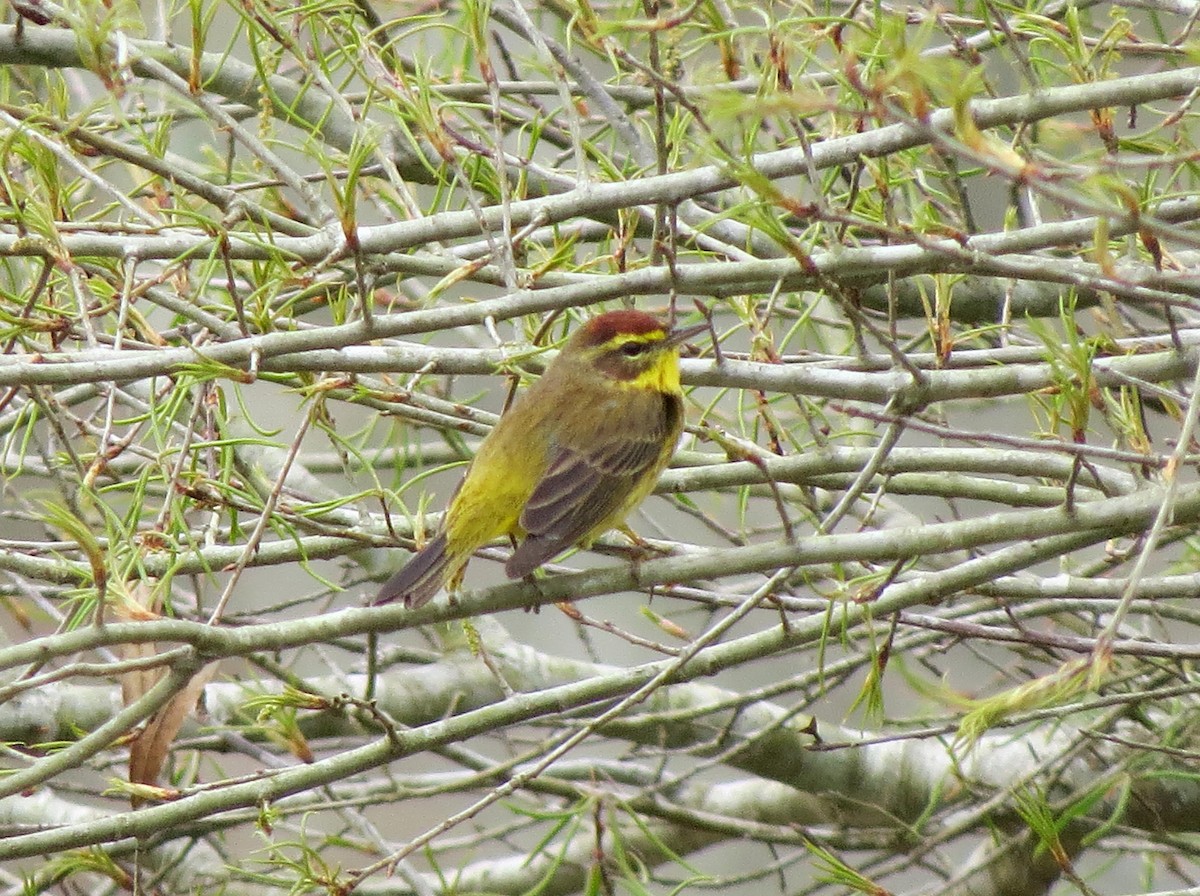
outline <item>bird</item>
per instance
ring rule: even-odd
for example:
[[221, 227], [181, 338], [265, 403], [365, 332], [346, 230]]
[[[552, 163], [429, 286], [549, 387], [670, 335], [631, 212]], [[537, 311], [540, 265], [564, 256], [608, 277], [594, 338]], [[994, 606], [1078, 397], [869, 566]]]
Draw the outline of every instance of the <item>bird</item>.
[[483, 441], [452, 496], [437, 533], [380, 590], [373, 605], [401, 600], [412, 610], [430, 601], [444, 585], [455, 591], [474, 552], [497, 537], [510, 536], [516, 546], [504, 567], [509, 579], [527, 578], [541, 565], [576, 545], [587, 547], [605, 531], [622, 525], [627, 515], [649, 495], [672, 456], [685, 424], [679, 365], [679, 345], [709, 328], [707, 324], [672, 330], [655, 315], [626, 308], [596, 315], [575, 330], [540, 379], [524, 390]]

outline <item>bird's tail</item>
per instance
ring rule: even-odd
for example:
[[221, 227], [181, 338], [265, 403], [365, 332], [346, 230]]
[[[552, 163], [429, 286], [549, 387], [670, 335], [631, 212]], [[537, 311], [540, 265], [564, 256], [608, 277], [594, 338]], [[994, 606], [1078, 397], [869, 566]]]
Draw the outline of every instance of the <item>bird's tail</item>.
[[372, 604], [379, 605], [403, 598], [406, 607], [414, 609], [423, 605], [434, 597], [448, 578], [452, 561], [451, 557], [447, 552], [447, 538], [444, 532], [437, 535], [402, 568], [386, 582]]

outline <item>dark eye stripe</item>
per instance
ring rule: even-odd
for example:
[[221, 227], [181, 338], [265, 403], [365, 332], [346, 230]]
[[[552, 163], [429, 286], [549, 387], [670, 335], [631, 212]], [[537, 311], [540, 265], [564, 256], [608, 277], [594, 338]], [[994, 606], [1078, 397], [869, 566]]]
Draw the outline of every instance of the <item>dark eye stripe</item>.
[[649, 347], [648, 343], [638, 342], [630, 342], [622, 345], [620, 349], [621, 353], [628, 357], [634, 357], [642, 353]]

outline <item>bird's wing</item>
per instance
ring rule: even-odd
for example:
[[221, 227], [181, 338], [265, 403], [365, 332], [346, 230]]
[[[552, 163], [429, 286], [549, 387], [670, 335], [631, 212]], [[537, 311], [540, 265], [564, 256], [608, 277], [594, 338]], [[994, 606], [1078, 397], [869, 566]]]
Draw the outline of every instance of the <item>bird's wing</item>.
[[506, 566], [507, 575], [516, 578], [526, 575], [539, 565], [584, 539], [606, 522], [615, 525], [621, 520], [614, 519], [638, 484], [661, 462], [664, 441], [675, 424], [669, 411], [662, 415], [661, 426], [623, 428], [587, 446], [558, 447], [546, 471], [529, 498], [520, 516], [520, 525], [527, 535]]

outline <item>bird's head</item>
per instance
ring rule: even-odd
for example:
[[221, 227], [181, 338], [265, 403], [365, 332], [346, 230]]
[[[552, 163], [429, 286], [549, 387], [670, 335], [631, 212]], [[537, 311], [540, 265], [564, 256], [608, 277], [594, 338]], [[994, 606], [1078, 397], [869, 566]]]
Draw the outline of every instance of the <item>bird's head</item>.
[[706, 324], [671, 331], [659, 318], [647, 313], [633, 310], [619, 310], [601, 314], [591, 319], [574, 333], [563, 350], [563, 356], [572, 359], [611, 381], [634, 388], [644, 388], [673, 393], [680, 392], [678, 361], [678, 349], [681, 343], [705, 330]]

